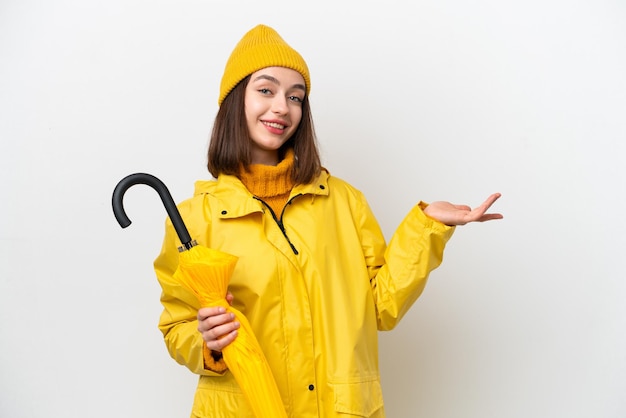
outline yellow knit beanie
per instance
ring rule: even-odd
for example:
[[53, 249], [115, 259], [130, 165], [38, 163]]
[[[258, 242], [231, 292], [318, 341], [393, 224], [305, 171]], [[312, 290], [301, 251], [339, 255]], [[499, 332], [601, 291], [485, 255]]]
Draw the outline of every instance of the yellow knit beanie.
[[264, 25], [258, 25], [245, 34], [232, 52], [226, 64], [220, 87], [220, 94], [218, 100], [220, 106], [228, 94], [242, 79], [255, 72], [266, 67], [277, 66], [290, 68], [300, 73], [305, 80], [307, 96], [310, 91], [310, 74], [306, 63], [300, 54], [286, 43], [274, 29]]

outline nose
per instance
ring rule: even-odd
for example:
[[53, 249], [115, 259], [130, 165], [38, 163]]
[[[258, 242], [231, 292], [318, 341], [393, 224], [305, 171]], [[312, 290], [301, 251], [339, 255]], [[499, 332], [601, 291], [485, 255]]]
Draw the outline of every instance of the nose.
[[281, 95], [277, 95], [273, 98], [272, 105], [272, 112], [278, 115], [285, 115], [288, 111], [288, 107], [287, 98]]

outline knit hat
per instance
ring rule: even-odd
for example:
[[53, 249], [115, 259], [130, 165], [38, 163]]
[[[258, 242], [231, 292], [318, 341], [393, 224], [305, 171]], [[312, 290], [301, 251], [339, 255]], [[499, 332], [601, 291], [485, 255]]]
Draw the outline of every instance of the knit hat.
[[305, 80], [307, 96], [310, 91], [310, 74], [306, 63], [299, 53], [287, 44], [275, 30], [265, 25], [257, 25], [243, 36], [232, 52], [226, 64], [220, 87], [220, 94], [218, 100], [219, 106], [231, 90], [243, 79], [253, 73], [266, 67], [277, 66], [290, 68], [300, 73]]

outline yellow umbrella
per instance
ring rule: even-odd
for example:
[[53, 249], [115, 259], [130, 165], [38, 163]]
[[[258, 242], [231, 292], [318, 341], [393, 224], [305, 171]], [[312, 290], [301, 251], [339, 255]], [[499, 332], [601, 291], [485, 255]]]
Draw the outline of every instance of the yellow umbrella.
[[113, 193], [113, 210], [119, 224], [124, 228], [130, 225], [131, 221], [127, 217], [123, 207], [123, 195], [130, 186], [137, 184], [145, 184], [154, 188], [159, 194], [183, 246], [179, 248], [179, 265], [173, 277], [194, 293], [203, 307], [222, 306], [228, 311], [233, 313], [241, 325], [236, 339], [222, 350], [224, 360], [248, 401], [256, 417], [288, 418], [275, 381], [266, 359], [247, 319], [242, 313], [229, 305], [225, 298], [230, 278], [237, 261], [236, 256], [199, 245], [190, 236], [178, 210], [166, 186], [157, 178], [149, 174], [137, 173], [126, 177], [119, 182]]
[[247, 319], [242, 313], [229, 305], [225, 298], [227, 291], [229, 280], [237, 260], [235, 256], [203, 246], [197, 245], [192, 248], [181, 253], [179, 257], [179, 266], [173, 276], [194, 293], [203, 307], [216, 306], [222, 306], [235, 315], [236, 319], [241, 324], [237, 338], [222, 350], [223, 357], [229, 369], [239, 384], [251, 407], [256, 417], [263, 417], [274, 418], [287, 417], [278, 389], [266, 359]]

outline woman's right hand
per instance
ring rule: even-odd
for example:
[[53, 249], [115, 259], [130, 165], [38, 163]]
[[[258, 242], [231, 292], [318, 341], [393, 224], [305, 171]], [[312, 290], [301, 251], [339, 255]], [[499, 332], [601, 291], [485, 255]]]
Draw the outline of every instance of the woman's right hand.
[[[224, 307], [209, 307], [199, 309], [197, 314], [198, 324], [198, 329], [209, 350], [220, 352], [226, 346], [233, 342], [237, 336], [240, 323], [236, 321], [233, 313], [227, 312]], [[226, 298], [229, 304], [232, 304], [233, 296], [229, 293]]]

